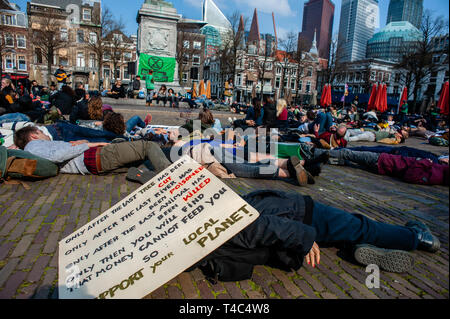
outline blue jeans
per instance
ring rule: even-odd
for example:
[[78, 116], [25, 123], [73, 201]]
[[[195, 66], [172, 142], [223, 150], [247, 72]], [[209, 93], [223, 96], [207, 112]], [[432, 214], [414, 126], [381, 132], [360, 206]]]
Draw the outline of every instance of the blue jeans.
[[318, 115], [314, 123], [314, 124], [318, 124], [320, 125], [318, 134], [320, 135], [323, 133], [328, 131], [333, 124], [333, 118], [330, 112], [324, 112], [326, 113], [322, 113], [318, 114]]
[[120, 136], [108, 131], [100, 130], [96, 130], [72, 124], [67, 122], [60, 121], [54, 124], [46, 126], [49, 132], [52, 136], [54, 141], [63, 141], [67, 142], [81, 140], [87, 140], [92, 143], [105, 142], [110, 142], [116, 138], [123, 138], [123, 136]]
[[379, 153], [386, 153], [396, 155], [401, 155], [405, 157], [423, 158], [427, 158], [431, 160], [435, 163], [439, 163], [438, 157], [433, 153], [417, 149], [403, 146], [404, 147], [381, 146], [368, 147], [366, 146], [360, 146], [362, 147], [347, 148], [354, 151], [370, 152]]
[[0, 117], [0, 125], [5, 124], [3, 123], [18, 122], [24, 122], [22, 121], [29, 122], [30, 120], [30, 118], [26, 115], [22, 113], [9, 113], [1, 116]]
[[141, 128], [145, 128], [146, 126], [145, 122], [138, 116], [132, 116], [126, 123], [126, 131], [129, 133], [137, 126]]
[[339, 209], [316, 202], [314, 202], [314, 206], [311, 225], [316, 229], [316, 243], [346, 243], [354, 245], [361, 244], [369, 244], [381, 248], [403, 250], [409, 251], [417, 249], [418, 243], [418, 237], [415, 231], [409, 228], [401, 226], [397, 226], [374, 221], [360, 214], [351, 214]]

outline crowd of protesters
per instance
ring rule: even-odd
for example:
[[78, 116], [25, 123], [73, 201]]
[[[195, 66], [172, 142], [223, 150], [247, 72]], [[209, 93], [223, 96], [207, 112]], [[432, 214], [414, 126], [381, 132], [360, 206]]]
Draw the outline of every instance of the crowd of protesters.
[[[178, 159], [181, 155], [189, 155], [219, 178], [236, 178], [282, 179], [302, 187], [314, 184], [324, 165], [345, 165], [351, 161], [376, 174], [388, 175], [406, 182], [427, 185], [449, 185], [448, 155], [443, 157], [411, 148], [386, 146], [404, 143], [409, 136], [420, 136], [437, 145], [448, 145], [448, 124], [445, 118], [430, 115], [425, 117], [361, 111], [357, 99], [347, 108], [339, 109], [333, 105], [324, 108], [309, 106], [300, 107], [290, 104], [284, 99], [275, 100], [270, 97], [255, 99], [243, 110], [231, 104], [230, 111], [247, 113], [243, 120], [229, 119], [228, 127], [224, 127], [207, 107], [202, 108], [197, 119], [189, 119], [180, 127], [163, 128], [153, 124], [150, 113], [144, 120], [136, 116], [126, 121], [108, 105], [104, 105], [100, 95], [91, 95], [79, 84], [74, 91], [65, 81], [64, 74], [61, 81], [46, 88], [33, 81], [29, 83], [18, 82], [16, 87], [9, 78], [3, 78], [0, 99], [0, 125], [13, 131], [13, 139], [3, 145], [9, 148], [18, 148], [51, 161], [59, 166], [61, 174], [104, 174], [135, 163], [149, 161], [151, 170], [144, 170], [133, 167], [128, 169], [127, 179], [144, 184]], [[315, 265], [319, 263], [320, 254], [316, 242], [334, 242], [347, 241], [357, 247], [357, 261], [368, 264], [375, 261], [369, 257], [380, 253], [372, 245], [386, 249], [392, 249], [436, 251], [439, 247], [438, 241], [425, 225], [414, 222], [404, 226], [395, 226], [378, 223], [314, 202], [314, 208], [302, 212], [305, 230], [316, 229], [298, 243], [296, 254]], [[147, 107], [154, 102], [178, 108], [180, 100], [174, 91], [163, 85], [157, 92], [151, 77], [146, 77], [145, 84], [147, 91]], [[261, 199], [261, 192], [247, 198], [251, 201], [258, 197], [258, 203], [285, 196], [281, 193], [273, 192]], [[349, 148], [347, 144], [364, 141], [381, 143], [383, 147]], [[125, 97], [122, 85], [120, 81], [105, 95], [116, 98]], [[335, 223], [355, 225], [356, 229], [334, 230]], [[401, 272], [410, 267], [404, 263], [396, 268], [385, 266], [385, 270]], [[139, 94], [140, 88], [137, 83], [132, 83], [133, 95]], [[376, 233], [385, 235], [384, 239], [377, 238]], [[287, 244], [285, 240], [280, 246]]]

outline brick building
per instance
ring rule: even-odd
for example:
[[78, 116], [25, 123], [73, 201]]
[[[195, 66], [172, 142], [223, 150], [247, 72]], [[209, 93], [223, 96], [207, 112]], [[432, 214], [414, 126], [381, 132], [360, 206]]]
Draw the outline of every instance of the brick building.
[[31, 58], [30, 49], [30, 43], [28, 33], [28, 23], [26, 15], [16, 4], [12, 4], [7, 0], [0, 0], [0, 43], [1, 65], [2, 76], [8, 74], [15, 81], [28, 78], [30, 74], [30, 62]]

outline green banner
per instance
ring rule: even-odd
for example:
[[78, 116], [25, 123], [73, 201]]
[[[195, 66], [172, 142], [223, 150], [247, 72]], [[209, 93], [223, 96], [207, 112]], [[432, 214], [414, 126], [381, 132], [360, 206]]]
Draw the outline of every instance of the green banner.
[[175, 58], [153, 56], [145, 54], [141, 54], [139, 61], [139, 67], [138, 74], [142, 77], [148, 74], [149, 70], [153, 70], [154, 82], [173, 82], [175, 70], [176, 62]]

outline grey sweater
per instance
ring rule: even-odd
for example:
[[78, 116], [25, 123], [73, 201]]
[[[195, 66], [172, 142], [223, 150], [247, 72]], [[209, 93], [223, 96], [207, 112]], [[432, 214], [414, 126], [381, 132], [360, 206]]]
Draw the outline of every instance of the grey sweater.
[[59, 165], [61, 173], [74, 174], [90, 174], [84, 163], [84, 152], [88, 150], [89, 148], [87, 144], [83, 144], [76, 146], [72, 146], [69, 142], [57, 141], [33, 140], [27, 144], [24, 150], [38, 156], [49, 160]]

